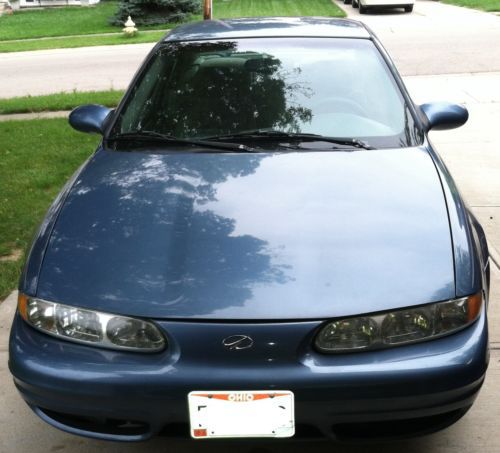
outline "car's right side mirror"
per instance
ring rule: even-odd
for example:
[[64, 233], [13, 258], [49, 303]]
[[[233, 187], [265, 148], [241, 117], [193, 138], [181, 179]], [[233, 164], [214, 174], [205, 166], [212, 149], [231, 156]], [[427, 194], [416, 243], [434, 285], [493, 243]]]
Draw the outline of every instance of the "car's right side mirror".
[[76, 130], [82, 132], [103, 134], [111, 114], [112, 114], [113, 110], [101, 105], [88, 104], [76, 108], [69, 114], [69, 124]]
[[434, 103], [429, 103], [421, 105], [420, 108], [424, 115], [426, 120], [426, 127], [427, 131], [432, 130], [445, 130], [457, 128], [465, 124], [469, 117], [468, 110], [464, 107], [460, 105], [444, 102], [436, 102]]

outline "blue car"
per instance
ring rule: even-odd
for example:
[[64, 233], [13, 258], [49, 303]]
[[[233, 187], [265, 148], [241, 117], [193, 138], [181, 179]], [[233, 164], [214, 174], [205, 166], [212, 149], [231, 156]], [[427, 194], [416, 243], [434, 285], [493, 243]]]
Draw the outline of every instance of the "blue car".
[[482, 386], [488, 364], [487, 308], [489, 281], [489, 257], [484, 231], [465, 205], [445, 165], [428, 140], [428, 131], [455, 128], [467, 122], [467, 109], [448, 103], [414, 104], [387, 53], [370, 30], [356, 21], [321, 18], [258, 18], [195, 23], [179, 27], [167, 35], [149, 54], [116, 110], [89, 104], [73, 110], [68, 121], [78, 131], [102, 134], [100, 146], [68, 182], [51, 207], [33, 243], [20, 281], [18, 307], [12, 327], [9, 366], [20, 394], [37, 415], [51, 425], [73, 434], [108, 440], [139, 441], [158, 435], [205, 439], [236, 438], [330, 438], [339, 442], [420, 435], [451, 425], [469, 410]]

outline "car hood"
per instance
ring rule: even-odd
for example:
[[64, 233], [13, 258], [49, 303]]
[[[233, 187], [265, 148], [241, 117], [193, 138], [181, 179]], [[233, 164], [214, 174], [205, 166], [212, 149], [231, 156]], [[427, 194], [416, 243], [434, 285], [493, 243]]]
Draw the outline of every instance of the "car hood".
[[156, 318], [215, 319], [318, 319], [379, 311], [448, 299], [454, 297], [454, 269], [448, 216], [440, 180], [432, 160], [424, 148], [344, 152], [302, 152], [237, 154], [128, 152], [98, 151], [76, 180], [61, 209], [46, 252], [39, 280], [38, 297], [67, 304], [116, 313]]

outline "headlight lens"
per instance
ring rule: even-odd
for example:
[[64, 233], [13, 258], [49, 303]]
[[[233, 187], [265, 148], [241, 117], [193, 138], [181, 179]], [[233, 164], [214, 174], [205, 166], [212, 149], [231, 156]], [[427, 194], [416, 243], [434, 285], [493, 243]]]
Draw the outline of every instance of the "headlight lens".
[[467, 297], [409, 309], [399, 310], [360, 317], [355, 317], [331, 321], [322, 328], [317, 335], [315, 342], [317, 349], [325, 353], [348, 352], [383, 348], [422, 341], [452, 333], [465, 327], [477, 319], [480, 313], [482, 305], [482, 295], [480, 293]]
[[142, 352], [156, 352], [164, 349], [166, 345], [166, 340], [159, 330], [153, 323], [140, 319], [120, 316], [68, 306], [34, 298], [30, 298], [20, 292], [18, 303], [19, 313], [26, 322], [37, 329], [46, 333], [75, 342], [89, 344], [106, 348], [119, 349]]

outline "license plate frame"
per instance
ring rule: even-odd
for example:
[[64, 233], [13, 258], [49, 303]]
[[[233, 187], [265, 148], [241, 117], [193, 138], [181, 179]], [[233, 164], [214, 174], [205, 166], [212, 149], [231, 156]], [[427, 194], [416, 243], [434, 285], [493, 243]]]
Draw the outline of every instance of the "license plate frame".
[[292, 437], [295, 432], [295, 422], [294, 393], [288, 390], [239, 390], [237, 391], [193, 391], [188, 394], [188, 402], [191, 437], [195, 439], [226, 438], [281, 438]]

